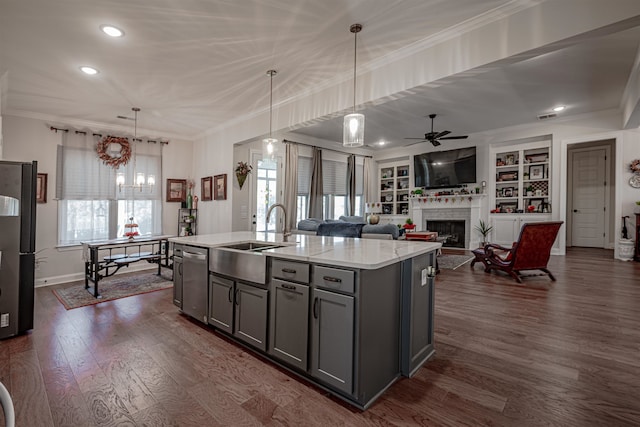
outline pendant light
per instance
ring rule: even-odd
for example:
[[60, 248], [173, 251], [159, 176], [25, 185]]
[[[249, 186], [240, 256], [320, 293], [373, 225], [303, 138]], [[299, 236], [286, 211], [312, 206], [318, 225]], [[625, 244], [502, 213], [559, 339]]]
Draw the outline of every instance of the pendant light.
[[352, 24], [349, 31], [354, 34], [354, 67], [353, 90], [353, 113], [344, 116], [343, 131], [343, 147], [358, 147], [364, 145], [364, 122], [365, 118], [363, 114], [356, 113], [356, 69], [357, 47], [357, 35], [362, 29], [362, 24]]
[[[151, 174], [146, 178], [144, 173], [136, 171], [136, 157], [137, 131], [137, 115], [141, 108], [135, 107], [131, 108], [134, 113], [134, 126], [133, 149], [133, 167], [134, 183], [130, 184], [126, 184], [125, 176], [124, 172], [117, 173], [116, 182], [121, 193], [123, 188], [137, 188], [141, 192], [145, 187], [152, 191], [155, 184], [155, 176]], [[117, 117], [128, 119], [130, 118], [119, 116]]]
[[270, 116], [269, 137], [264, 139], [263, 140], [263, 155], [264, 159], [268, 159], [272, 160], [275, 158], [276, 144], [278, 140], [272, 137], [272, 118], [273, 96], [273, 76], [277, 74], [276, 70], [271, 69], [266, 72], [270, 77]]

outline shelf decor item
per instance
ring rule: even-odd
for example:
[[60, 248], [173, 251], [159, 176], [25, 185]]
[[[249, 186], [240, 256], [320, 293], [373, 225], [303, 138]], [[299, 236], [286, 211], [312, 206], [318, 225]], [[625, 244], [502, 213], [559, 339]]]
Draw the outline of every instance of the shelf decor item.
[[192, 180], [187, 180], [187, 185], [188, 193], [186, 199], [187, 208], [192, 210], [193, 206], [193, 201], [192, 190], [194, 186], [194, 181]]
[[251, 173], [252, 167], [251, 165], [246, 162], [239, 161], [235, 169], [235, 173], [241, 190], [243, 186], [249, 173]]
[[631, 162], [630, 167], [631, 172], [633, 172], [633, 176], [629, 179], [629, 185], [634, 188], [640, 188], [640, 159], [636, 159]]

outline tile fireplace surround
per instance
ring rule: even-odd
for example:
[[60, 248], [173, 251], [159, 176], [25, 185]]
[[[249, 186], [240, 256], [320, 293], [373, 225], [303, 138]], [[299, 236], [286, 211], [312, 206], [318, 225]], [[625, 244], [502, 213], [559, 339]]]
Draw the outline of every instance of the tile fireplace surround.
[[427, 220], [465, 220], [465, 247], [468, 249], [477, 248], [479, 244], [479, 236], [473, 232], [474, 226], [478, 224], [482, 207], [482, 203], [486, 203], [486, 195], [483, 194], [479, 195], [442, 196], [438, 197], [418, 197], [410, 199], [411, 216], [418, 228], [416, 231], [426, 231]]

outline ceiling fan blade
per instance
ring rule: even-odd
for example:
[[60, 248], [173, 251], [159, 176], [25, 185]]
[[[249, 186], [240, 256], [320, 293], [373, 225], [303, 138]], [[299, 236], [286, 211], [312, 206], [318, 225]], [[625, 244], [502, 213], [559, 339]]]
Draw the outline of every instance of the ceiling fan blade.
[[428, 141], [423, 137], [419, 138], [405, 138], [403, 139], [410, 140], [417, 140]]
[[439, 141], [434, 139], [435, 140], [430, 141], [434, 147], [440, 146], [441, 145]]
[[442, 131], [436, 134], [433, 139], [439, 139], [451, 133], [451, 131], [445, 130], [446, 131]]
[[[414, 142], [404, 145], [404, 147], [407, 147], [419, 144], [425, 142], [427, 142], [427, 140], [420, 140], [422, 141], [418, 141]], [[406, 137], [405, 139], [407, 139]]]
[[462, 136], [453, 136], [438, 138], [441, 139], [449, 140], [458, 139], [466, 139], [469, 137], [466, 135]]

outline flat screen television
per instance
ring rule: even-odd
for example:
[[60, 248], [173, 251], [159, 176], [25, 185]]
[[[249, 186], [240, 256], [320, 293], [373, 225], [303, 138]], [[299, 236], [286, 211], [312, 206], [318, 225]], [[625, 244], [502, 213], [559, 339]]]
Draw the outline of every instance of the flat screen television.
[[414, 156], [414, 186], [428, 189], [433, 189], [459, 187], [465, 184], [471, 184], [476, 182], [476, 147], [471, 147], [444, 151], [434, 152], [430, 152]]

